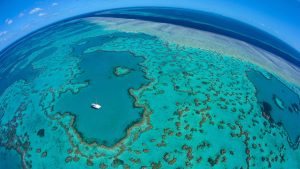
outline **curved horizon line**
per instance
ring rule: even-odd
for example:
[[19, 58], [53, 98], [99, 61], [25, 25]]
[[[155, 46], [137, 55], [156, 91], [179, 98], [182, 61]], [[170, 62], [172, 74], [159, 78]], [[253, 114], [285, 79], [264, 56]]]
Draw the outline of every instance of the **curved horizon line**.
[[[111, 17], [118, 18], [137, 19], [162, 23], [168, 23], [210, 32], [233, 38], [239, 40], [243, 41], [249, 44], [253, 45], [278, 56], [286, 60], [299, 67], [300, 67], [300, 52], [295, 48], [290, 45], [281, 39], [278, 38], [265, 31], [254, 26], [236, 19], [222, 15], [217, 13], [207, 12], [201, 10], [197, 10], [185, 8], [181, 8], [158, 6], [135, 6], [137, 7], [132, 7], [114, 8], [90, 12], [66, 18], [60, 20], [41, 27], [19, 38], [4, 48], [0, 52], [0, 61], [2, 60], [1, 56], [5, 54], [9, 49], [16, 46], [24, 40], [32, 36], [41, 31], [57, 24], [69, 21], [86, 17]], [[228, 25], [228, 28], [222, 26], [222, 24], [218, 25], [212, 23], [215, 21], [209, 22], [202, 22], [205, 20], [190, 20], [192, 19], [181, 17], [183, 18], [169, 18], [166, 16], [156, 16], [158, 15], [147, 16], [139, 14], [135, 14], [127, 13], [129, 14], [119, 13], [104, 13], [107, 12], [117, 12], [121, 10], [129, 10], [126, 12], [130, 12], [130, 10], [158, 10], [172, 12], [180, 10], [185, 12], [183, 14], [198, 14], [197, 17], [205, 15], [214, 19], [224, 21], [228, 21], [232, 23]], [[235, 24], [243, 27], [238, 29], [246, 28], [253, 31], [257, 31], [258, 34], [275, 41], [268, 42], [251, 36], [246, 34], [241, 31], [230, 29]], [[281, 45], [284, 47], [282, 48], [278, 47]], [[156, 13], [152, 11], [152, 15]], [[274, 43], [280, 43], [277, 45]]]

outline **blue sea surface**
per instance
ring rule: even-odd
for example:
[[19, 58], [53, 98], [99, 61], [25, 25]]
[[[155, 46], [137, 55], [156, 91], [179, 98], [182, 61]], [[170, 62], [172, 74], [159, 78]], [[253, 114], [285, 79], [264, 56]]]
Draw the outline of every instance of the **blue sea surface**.
[[[87, 81], [89, 82], [89, 86], [85, 88], [82, 88], [78, 94], [70, 94], [72, 93], [63, 94], [55, 109], [59, 112], [73, 112], [76, 116], [75, 126], [84, 138], [89, 142], [96, 141], [107, 146], [112, 146], [118, 141], [126, 135], [126, 129], [133, 123], [137, 121], [141, 117], [142, 109], [136, 108], [133, 107], [134, 99], [127, 91], [131, 88], [138, 88], [143, 84], [147, 82], [143, 76], [143, 73], [140, 69], [139, 63], [143, 60], [141, 57], [136, 57], [127, 52], [107, 52], [100, 51], [84, 55], [82, 61], [79, 66], [84, 72], [76, 81], [80, 82]], [[130, 74], [118, 77], [113, 74], [114, 69], [118, 66], [124, 66], [133, 70]], [[102, 107], [98, 110], [92, 109], [90, 105], [97, 101]]]
[[292, 142], [296, 142], [300, 135], [300, 101], [299, 96], [284, 84], [275, 77], [270, 75], [270, 79], [266, 77], [260, 73], [256, 71], [250, 71], [246, 73], [250, 80], [254, 85], [256, 89], [256, 94], [258, 101], [261, 104], [263, 112], [268, 114], [266, 115], [270, 117], [270, 121], [278, 124], [283, 126], [286, 130]]
[[281, 40], [248, 24], [224, 16], [206, 12], [178, 8], [156, 7], [147, 8], [139, 7], [135, 8], [123, 8], [111, 10], [96, 12], [84, 15], [81, 17], [92, 16], [109, 17], [124, 18], [135, 19], [158, 22], [163, 23], [169, 23], [182, 26], [211, 32], [223, 35], [247, 42], [248, 43], [263, 49], [281, 57], [286, 60], [300, 67], [300, 53], [295, 49]]
[[[252, 84], [245, 80], [244, 73], [249, 67], [243, 62], [208, 51], [191, 48], [185, 48], [161, 41], [157, 37], [144, 34], [118, 32], [114, 30], [102, 30], [101, 26], [83, 21], [75, 21], [63, 23], [63, 21], [37, 31], [24, 39], [0, 54], [0, 82], [3, 78], [5, 83], [0, 83], [0, 94], [5, 96], [1, 105], [0, 120], [10, 122], [0, 124], [4, 125], [0, 134], [0, 145], [10, 145], [25, 151], [24, 161], [34, 168], [48, 168], [54, 164], [58, 168], [98, 168], [103, 164], [109, 167], [126, 167], [125, 165], [135, 168], [146, 166], [169, 168], [191, 167], [198, 168], [252, 168], [298, 168], [298, 150], [292, 151], [286, 142], [286, 137], [281, 137], [283, 133], [288, 135], [292, 143], [299, 141], [300, 129], [300, 100], [298, 95], [281, 81], [271, 75], [267, 77], [256, 71], [246, 72]], [[226, 34], [226, 30], [218, 29], [205, 25], [209, 21], [217, 24], [218, 20], [209, 20], [210, 16], [205, 17], [205, 23], [196, 23], [197, 17], [190, 17], [196, 22], [186, 19], [193, 14], [183, 15], [181, 9], [173, 12], [148, 9], [152, 17], [113, 14], [108, 16], [135, 18], [177, 24], [204, 29], [213, 28], [221, 34]], [[134, 97], [130, 95], [129, 88], [137, 89], [150, 81], [145, 78], [144, 70], [154, 82], [138, 91], [138, 98], [140, 104], [145, 104], [150, 111], [145, 111], [143, 125], [137, 127], [128, 134], [129, 139], [119, 146], [109, 149], [99, 146], [101, 144], [111, 147], [126, 136], [127, 129], [141, 119], [143, 109], [134, 107]], [[21, 158], [20, 153], [0, 147], [0, 169], [21, 168]], [[248, 96], [253, 98], [253, 85], [256, 89], [256, 95], [264, 116], [270, 123], [257, 113], [260, 109], [251, 109], [257, 104], [255, 99], [248, 100]], [[21, 79], [28, 81], [27, 89], [22, 88], [23, 83], [12, 87], [11, 93], [2, 94], [12, 84]], [[130, 68], [131, 73], [120, 76], [115, 75], [114, 70], [118, 67]], [[279, 49], [270, 45], [272, 51], [281, 53], [283, 58], [293, 56], [284, 52], [289, 48]], [[76, 118], [73, 125], [76, 130], [70, 130], [70, 113]], [[101, 103], [101, 109], [97, 110], [91, 108], [91, 103]], [[84, 140], [83, 144], [72, 131], [78, 131]], [[43, 136], [37, 135], [37, 129], [47, 131]], [[32, 67], [32, 61], [43, 60], [34, 64], [39, 70], [35, 71]], [[147, 61], [141, 67], [140, 63], [145, 59], [134, 55], [143, 55]], [[4, 120], [2, 114], [15, 116]], [[94, 145], [84, 143], [99, 142], [96, 150]], [[224, 19], [221, 24], [225, 25], [230, 22]], [[70, 112], [64, 116], [56, 112], [64, 113]], [[14, 106], [24, 102], [24, 106]], [[102, 150], [104, 155], [97, 157]], [[136, 11], [145, 13], [146, 9]], [[255, 124], [264, 122], [265, 126]], [[236, 24], [237, 28], [247, 31]], [[17, 89], [22, 89], [26, 92], [22, 93]], [[158, 15], [165, 16], [160, 18], [154, 17]], [[264, 138], [255, 139], [257, 135]], [[34, 77], [34, 83], [29, 83]], [[270, 130], [276, 131], [265, 134]], [[88, 86], [81, 87], [84, 83]], [[2, 69], [1, 65], [8, 69]]]
[[9, 150], [5, 148], [0, 146], [0, 169], [18, 169], [22, 168], [21, 162], [21, 158], [19, 154], [14, 150]]

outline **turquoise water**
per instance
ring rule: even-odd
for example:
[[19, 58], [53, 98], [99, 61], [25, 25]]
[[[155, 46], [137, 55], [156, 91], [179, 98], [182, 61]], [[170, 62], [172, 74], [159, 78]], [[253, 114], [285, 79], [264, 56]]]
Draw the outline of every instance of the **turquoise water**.
[[[109, 146], [113, 145], [126, 135], [126, 129], [141, 117], [142, 109], [134, 108], [133, 105], [133, 97], [129, 95], [129, 88], [138, 88], [147, 82], [142, 71], [140, 66], [138, 64], [143, 61], [141, 57], [136, 57], [127, 52], [105, 52], [99, 51], [81, 56], [82, 61], [78, 64], [82, 72], [73, 82], [81, 82], [88, 81], [89, 85], [76, 94], [69, 93], [63, 94], [55, 107], [55, 111], [64, 113], [65, 112], [71, 112], [76, 115], [75, 125], [78, 130], [88, 142], [96, 141], [99, 143]], [[126, 76], [118, 77], [113, 74], [114, 69], [119, 66], [124, 66], [134, 70]], [[91, 109], [90, 105], [96, 101], [102, 106], [100, 110]]]
[[0, 168], [3, 169], [17, 169], [22, 168], [21, 162], [21, 158], [20, 157], [16, 151], [12, 149], [10, 150], [3, 148], [5, 147], [0, 147]]
[[265, 112], [268, 119], [278, 125], [282, 125], [287, 131], [291, 139], [292, 143], [296, 143], [298, 141], [300, 134], [300, 100], [298, 95], [290, 89], [284, 84], [276, 78], [270, 74], [270, 78], [265, 77], [264, 75], [256, 71], [248, 71], [247, 74], [252, 83], [255, 85], [257, 98], [262, 107], [262, 110]]
[[[296, 95], [274, 78], [266, 81], [265, 77], [260, 76], [260, 72], [266, 73], [263, 68], [219, 53], [185, 46], [184, 44], [166, 41], [151, 34], [133, 33], [107, 29], [106, 24], [94, 24], [85, 19], [58, 24], [34, 34], [5, 55], [7, 59], [20, 58], [20, 62], [3, 61], [0, 68], [1, 72], [13, 72], [12, 76], [16, 76], [28, 67], [38, 74], [26, 73], [5, 85], [0, 98], [0, 145], [18, 150], [18, 154], [4, 155], [8, 159], [17, 160], [28, 168], [62, 168], [66, 169], [83, 168], [231, 168], [299, 168], [299, 147], [291, 145], [287, 140], [294, 134], [287, 128], [288, 124], [281, 117], [282, 125], [275, 124], [263, 115], [260, 97], [265, 98], [272, 108], [285, 107], [294, 111], [286, 113], [288, 118], [295, 113], [295, 106], [291, 106]], [[116, 76], [113, 71], [118, 67], [129, 68], [130, 72], [121, 76]], [[265, 86], [275, 86], [277, 104], [271, 98], [271, 88], [264, 90]], [[96, 101], [103, 105], [100, 110], [91, 109], [90, 104]], [[276, 113], [270, 112], [270, 115], [277, 124]], [[254, 70], [253, 75], [249, 75], [249, 70]]]

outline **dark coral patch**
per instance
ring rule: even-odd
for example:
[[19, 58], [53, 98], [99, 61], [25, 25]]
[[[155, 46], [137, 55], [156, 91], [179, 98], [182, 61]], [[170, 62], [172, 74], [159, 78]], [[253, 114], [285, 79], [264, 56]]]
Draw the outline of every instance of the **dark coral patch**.
[[271, 122], [273, 122], [273, 120], [270, 113], [271, 113], [272, 109], [271, 103], [270, 105], [269, 103], [264, 101], [263, 103], [262, 101], [261, 107], [262, 113], [265, 118]]
[[43, 137], [44, 137], [45, 133], [45, 130], [44, 129], [40, 129], [37, 133], [38, 136]]

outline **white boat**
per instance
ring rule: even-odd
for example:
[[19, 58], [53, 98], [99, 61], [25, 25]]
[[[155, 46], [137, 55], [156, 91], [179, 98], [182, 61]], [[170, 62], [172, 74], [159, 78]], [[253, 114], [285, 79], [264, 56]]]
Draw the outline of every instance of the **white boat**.
[[93, 103], [92, 102], [91, 107], [95, 109], [100, 109], [101, 107], [101, 105], [97, 103]]

